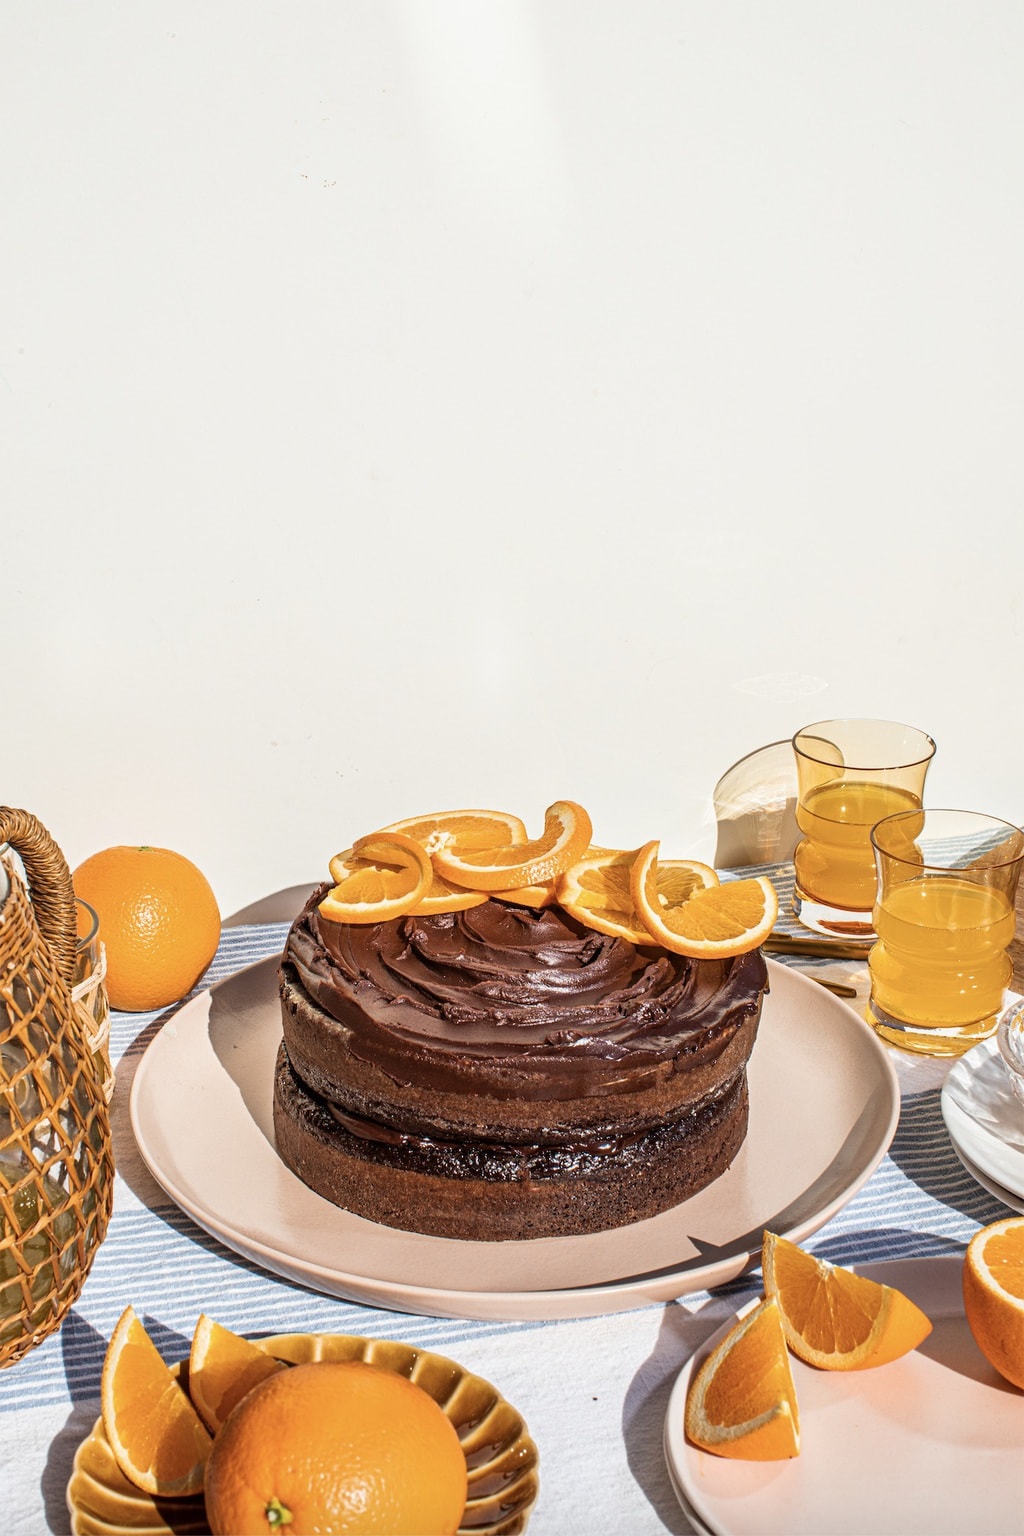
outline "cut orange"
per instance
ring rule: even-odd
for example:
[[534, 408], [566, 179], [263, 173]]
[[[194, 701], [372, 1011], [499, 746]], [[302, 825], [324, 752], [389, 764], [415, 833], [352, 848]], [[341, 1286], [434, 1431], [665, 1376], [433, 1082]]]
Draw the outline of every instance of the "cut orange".
[[197, 1493], [203, 1486], [205, 1466], [211, 1451], [212, 1439], [187, 1395], [170, 1371], [131, 1305], [122, 1314], [107, 1349], [101, 1377], [101, 1401], [103, 1428], [116, 1460], [125, 1477], [142, 1490], [161, 1497], [181, 1497]]
[[[695, 958], [730, 958], [755, 948], [770, 935], [778, 914], [778, 901], [774, 887], [765, 876], [719, 883], [716, 872], [695, 861], [673, 861], [663, 867], [658, 861], [659, 842], [653, 841], [644, 846], [631, 868], [631, 892], [635, 908], [653, 939], [672, 951]], [[662, 878], [661, 869], [675, 867], [680, 873], [674, 890]]]
[[561, 905], [586, 926], [609, 935], [624, 938], [635, 944], [650, 945], [653, 937], [636, 912], [630, 888], [630, 870], [640, 850], [624, 851], [590, 847], [580, 860], [558, 878], [558, 898]]
[[965, 1314], [974, 1339], [990, 1364], [1009, 1382], [1024, 1390], [1024, 1216], [1014, 1216], [989, 1224], [975, 1233], [967, 1247], [962, 1277]]
[[779, 1311], [775, 1302], [766, 1298], [741, 1317], [702, 1364], [689, 1384], [685, 1410], [685, 1431], [692, 1444], [721, 1457], [766, 1461], [793, 1458], [800, 1453], [798, 1404]]
[[188, 1374], [188, 1395], [208, 1428], [213, 1433], [220, 1429], [230, 1412], [249, 1390], [270, 1376], [285, 1368], [284, 1363], [249, 1341], [202, 1314], [197, 1321], [191, 1346]]
[[434, 866], [441, 876], [455, 884], [488, 893], [543, 883], [556, 877], [575, 863], [589, 845], [592, 829], [589, 815], [583, 807], [571, 801], [558, 801], [546, 811], [544, 831], [539, 837], [522, 844], [493, 845], [489, 848], [460, 850], [451, 846], [439, 848], [432, 854]]
[[876, 1367], [893, 1361], [915, 1349], [933, 1328], [926, 1314], [897, 1289], [831, 1264], [803, 1251], [798, 1245], [766, 1231], [763, 1236], [762, 1265], [766, 1296], [777, 1301], [787, 1342], [794, 1355], [821, 1369], [849, 1371]]
[[513, 904], [527, 906], [537, 910], [553, 904], [558, 900], [557, 881], [553, 879], [540, 883], [483, 893], [485, 899], [489, 896]]
[[[477, 809], [462, 809], [407, 818], [380, 829], [385, 833], [401, 833], [421, 842], [429, 856], [442, 849], [468, 851], [526, 843], [529, 834], [520, 818], [505, 812]], [[408, 915], [417, 916], [470, 909], [487, 901], [487, 893], [454, 885], [434, 869], [432, 882], [426, 893], [410, 910]]]
[[330, 862], [330, 873], [337, 883], [319, 904], [319, 912], [330, 920], [342, 923], [366, 924], [386, 921], [406, 914], [425, 896], [434, 878], [430, 859], [421, 843], [405, 834], [379, 832], [360, 839], [346, 853], [335, 856]]

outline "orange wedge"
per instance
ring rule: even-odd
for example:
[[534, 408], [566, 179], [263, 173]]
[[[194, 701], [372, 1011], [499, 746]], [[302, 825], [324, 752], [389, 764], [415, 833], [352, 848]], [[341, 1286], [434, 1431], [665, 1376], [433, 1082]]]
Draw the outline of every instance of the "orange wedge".
[[230, 1412], [248, 1391], [270, 1376], [285, 1368], [284, 1363], [202, 1313], [195, 1326], [189, 1359], [188, 1388], [189, 1397], [209, 1430], [214, 1433], [220, 1429]]
[[653, 941], [652, 936], [636, 912], [630, 888], [630, 870], [640, 850], [624, 851], [590, 847], [580, 859], [558, 878], [558, 899], [563, 908], [588, 927], [609, 935], [624, 938], [635, 944], [650, 945]]
[[662, 878], [659, 861], [657, 840], [644, 845], [631, 868], [631, 889], [634, 905], [653, 939], [672, 951], [695, 958], [730, 958], [755, 948], [769, 936], [778, 915], [778, 899], [774, 888], [766, 876], [720, 883], [714, 871], [695, 861], [671, 861], [681, 874], [674, 890]]
[[700, 1448], [722, 1457], [765, 1461], [792, 1458], [800, 1453], [798, 1405], [780, 1315], [775, 1301], [765, 1299], [737, 1322], [697, 1370], [688, 1388], [684, 1426], [687, 1437]]
[[[528, 836], [527, 830], [520, 818], [505, 812], [477, 809], [463, 809], [406, 818], [380, 830], [386, 833], [402, 833], [422, 843], [429, 855], [441, 849], [468, 851], [526, 843]], [[431, 885], [425, 894], [410, 910], [409, 915], [416, 916], [469, 909], [487, 901], [487, 893], [454, 885], [434, 869]]]
[[433, 880], [433, 870], [430, 859], [421, 843], [405, 834], [379, 832], [359, 839], [347, 853], [336, 855], [330, 862], [330, 873], [337, 883], [319, 904], [319, 912], [330, 920], [342, 923], [366, 924], [386, 921], [406, 914], [424, 897]]
[[571, 801], [558, 801], [546, 811], [544, 831], [539, 837], [522, 844], [493, 845], [489, 848], [460, 850], [451, 846], [438, 848], [432, 855], [435, 871], [454, 884], [489, 893], [544, 883], [556, 877], [575, 863], [589, 845], [592, 829], [589, 815], [583, 807]]
[[962, 1278], [965, 1314], [974, 1339], [990, 1364], [1009, 1382], [1024, 1390], [1024, 1216], [1013, 1216], [985, 1226], [972, 1237], [966, 1251]]
[[186, 1394], [162, 1358], [131, 1305], [122, 1314], [107, 1349], [101, 1377], [101, 1409], [105, 1434], [121, 1471], [138, 1489], [162, 1497], [181, 1497], [197, 1493], [203, 1486], [205, 1465], [212, 1446], [212, 1438]]
[[777, 1301], [789, 1349], [806, 1362], [822, 1369], [848, 1371], [877, 1367], [899, 1358], [917, 1347], [933, 1329], [929, 1318], [900, 1291], [817, 1258], [789, 1241], [766, 1231], [763, 1236], [762, 1265], [766, 1296]]

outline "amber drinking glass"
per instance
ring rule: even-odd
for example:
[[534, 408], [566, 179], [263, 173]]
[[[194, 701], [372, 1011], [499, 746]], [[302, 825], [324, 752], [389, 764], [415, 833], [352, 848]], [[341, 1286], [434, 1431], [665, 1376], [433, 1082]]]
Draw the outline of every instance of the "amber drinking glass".
[[1006, 951], [1015, 933], [1015, 895], [1024, 858], [1024, 834], [1015, 826], [978, 812], [928, 809], [894, 815], [879, 822], [871, 833], [879, 879], [873, 922], [878, 936], [869, 954], [871, 988], [867, 1017], [881, 1037], [908, 1050], [931, 1055], [957, 1055], [996, 1031], [1013, 967]]
[[932, 738], [916, 728], [894, 722], [866, 719], [833, 719], [806, 726], [792, 738], [798, 777], [796, 819], [802, 836], [794, 852], [794, 911], [803, 925], [817, 932], [854, 938], [873, 938], [872, 913], [876, 890], [876, 865], [871, 840], [871, 827], [889, 815], [921, 807], [925, 777], [936, 747]]

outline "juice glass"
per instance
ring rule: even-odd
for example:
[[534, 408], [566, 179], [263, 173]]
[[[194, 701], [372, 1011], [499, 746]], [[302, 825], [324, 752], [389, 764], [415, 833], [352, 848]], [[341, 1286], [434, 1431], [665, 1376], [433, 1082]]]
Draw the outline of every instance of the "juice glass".
[[867, 1017], [881, 1037], [906, 1049], [931, 1055], [957, 1055], [995, 1032], [1013, 969], [1006, 951], [1015, 933], [1015, 895], [1024, 858], [1024, 833], [1015, 826], [978, 812], [928, 809], [893, 815], [879, 822], [871, 832], [879, 881], [873, 920], [878, 937], [869, 954], [871, 988]]
[[876, 869], [870, 831], [877, 822], [895, 813], [920, 808], [926, 774], [936, 747], [932, 738], [918, 729], [893, 722], [865, 719], [834, 719], [803, 727], [792, 739], [798, 782], [796, 820], [802, 836], [794, 852], [794, 911], [802, 924], [816, 932], [870, 940], [874, 935], [871, 916], [876, 894]]

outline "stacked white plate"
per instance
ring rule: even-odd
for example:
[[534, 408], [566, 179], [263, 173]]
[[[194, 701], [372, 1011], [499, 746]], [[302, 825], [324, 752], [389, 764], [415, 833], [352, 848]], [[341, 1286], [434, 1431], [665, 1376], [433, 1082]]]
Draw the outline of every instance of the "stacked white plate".
[[1013, 1092], [1009, 1073], [993, 1036], [965, 1053], [948, 1072], [941, 1094], [942, 1115], [953, 1146], [965, 1168], [983, 1188], [1014, 1211], [1024, 1213], [1024, 1108]]

